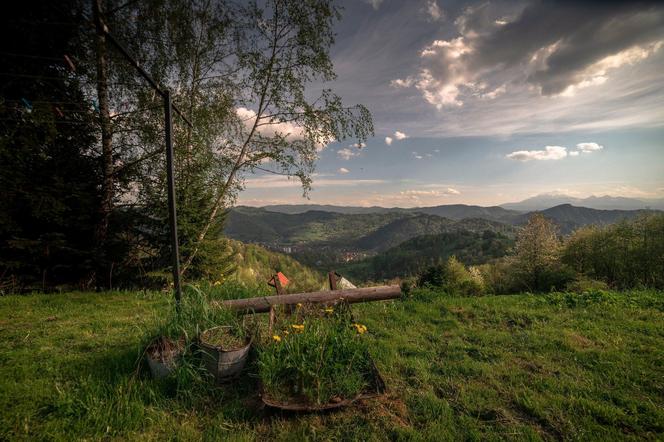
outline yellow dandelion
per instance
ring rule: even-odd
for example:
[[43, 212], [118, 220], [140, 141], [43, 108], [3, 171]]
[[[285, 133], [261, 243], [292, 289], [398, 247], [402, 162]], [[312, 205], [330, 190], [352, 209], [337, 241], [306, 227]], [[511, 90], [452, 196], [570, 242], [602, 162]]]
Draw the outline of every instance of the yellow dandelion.
[[302, 332], [304, 329], [306, 327], [302, 324], [303, 325], [296, 324], [292, 324], [291, 327], [297, 332]]
[[361, 334], [365, 334], [363, 333], [367, 332], [367, 327], [364, 325], [356, 323], [353, 324], [353, 325], [358, 333]]
[[272, 337], [275, 342], [281, 342], [282, 338], [278, 335], [273, 335]]
[[331, 313], [335, 310], [331, 307], [326, 307], [324, 311], [327, 313]]

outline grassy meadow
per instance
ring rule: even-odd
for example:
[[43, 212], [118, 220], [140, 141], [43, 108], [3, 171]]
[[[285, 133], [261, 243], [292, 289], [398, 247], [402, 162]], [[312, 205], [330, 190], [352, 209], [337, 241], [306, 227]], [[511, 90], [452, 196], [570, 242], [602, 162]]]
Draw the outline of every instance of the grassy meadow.
[[75, 293], [0, 297], [0, 440], [72, 440], [76, 439], [189, 440], [659, 440], [664, 439], [664, 293], [655, 291], [593, 292], [583, 294], [515, 295], [466, 298], [446, 296], [432, 291], [415, 291], [408, 299], [352, 306], [356, 319], [367, 326], [372, 355], [388, 387], [387, 394], [340, 411], [317, 415], [282, 414], [259, 408], [253, 365], [241, 381], [222, 388], [181, 389], [174, 380], [155, 381], [138, 365], [146, 339], [170, 306], [169, 294], [148, 292]]

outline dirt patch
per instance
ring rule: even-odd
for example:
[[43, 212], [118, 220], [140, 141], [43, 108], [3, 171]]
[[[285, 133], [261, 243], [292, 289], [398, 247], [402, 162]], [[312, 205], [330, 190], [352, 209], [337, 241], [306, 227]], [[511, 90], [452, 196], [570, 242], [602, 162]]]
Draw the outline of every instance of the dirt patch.
[[566, 332], [566, 340], [569, 345], [573, 348], [578, 350], [593, 349], [600, 347], [598, 343], [582, 335], [575, 332]]
[[[402, 427], [411, 427], [408, 408], [401, 398], [393, 394], [387, 394], [371, 402], [374, 404], [373, 410], [376, 415], [381, 417]], [[368, 410], [369, 408], [365, 402], [361, 402], [361, 408]]]
[[449, 309], [458, 319], [464, 322], [471, 322], [476, 316], [474, 312], [465, 310], [464, 308], [458, 307], [453, 307]]

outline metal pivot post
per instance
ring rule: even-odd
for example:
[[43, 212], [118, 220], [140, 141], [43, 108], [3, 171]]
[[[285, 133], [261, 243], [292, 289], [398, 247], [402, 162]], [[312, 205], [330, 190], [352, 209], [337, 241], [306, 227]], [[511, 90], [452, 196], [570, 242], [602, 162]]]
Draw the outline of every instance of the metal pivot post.
[[172, 107], [170, 90], [166, 89], [163, 95], [164, 99], [165, 121], [165, 137], [166, 151], [167, 181], [169, 220], [173, 263], [172, 264], [173, 281], [176, 304], [179, 308], [181, 297], [180, 270], [179, 251], [177, 227], [177, 218], [175, 198], [174, 167], [174, 154], [172, 136], [172, 117], [171, 113]]

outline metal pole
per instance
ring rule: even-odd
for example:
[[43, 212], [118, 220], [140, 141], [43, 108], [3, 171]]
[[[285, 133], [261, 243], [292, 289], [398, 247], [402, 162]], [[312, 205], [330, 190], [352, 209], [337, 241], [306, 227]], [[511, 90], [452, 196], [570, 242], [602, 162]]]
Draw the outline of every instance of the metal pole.
[[181, 297], [180, 270], [179, 251], [177, 227], [177, 218], [175, 198], [174, 167], [174, 154], [172, 138], [172, 117], [171, 113], [172, 107], [170, 90], [166, 89], [164, 93], [165, 123], [165, 135], [167, 168], [167, 180], [168, 198], [169, 218], [173, 263], [172, 266], [173, 279], [176, 304], [179, 308]]

